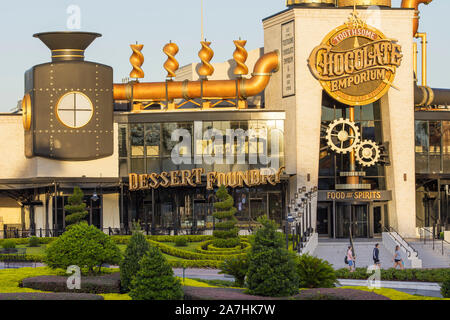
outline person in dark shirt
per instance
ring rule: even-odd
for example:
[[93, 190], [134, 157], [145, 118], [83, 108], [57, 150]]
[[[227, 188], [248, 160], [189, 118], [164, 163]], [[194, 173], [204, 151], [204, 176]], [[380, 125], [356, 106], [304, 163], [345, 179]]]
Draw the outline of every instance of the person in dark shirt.
[[379, 268], [381, 267], [379, 256], [379, 244], [377, 243], [376, 242], [375, 247], [373, 250], [373, 257], [374, 265]]

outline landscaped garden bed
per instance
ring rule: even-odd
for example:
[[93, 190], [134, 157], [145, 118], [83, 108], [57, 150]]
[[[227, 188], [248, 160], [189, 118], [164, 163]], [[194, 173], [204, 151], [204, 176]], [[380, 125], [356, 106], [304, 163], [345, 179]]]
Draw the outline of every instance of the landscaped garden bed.
[[287, 297], [265, 297], [246, 294], [244, 289], [226, 288], [194, 287], [185, 287], [183, 289], [186, 300], [390, 300], [389, 298], [375, 293], [352, 289], [329, 288], [301, 290], [299, 294]]
[[103, 293], [120, 293], [120, 273], [118, 272], [99, 276], [81, 276], [80, 289], [71, 290], [67, 286], [67, 276], [42, 276], [27, 278], [21, 281], [20, 286], [25, 288], [29, 288], [42, 291], [61, 292], [84, 293], [92, 293], [96, 294]]
[[77, 293], [44, 293], [35, 292], [31, 293], [0, 293], [0, 300], [9, 300], [13, 301], [28, 300], [75, 300], [77, 301], [82, 300], [104, 300], [104, 297], [95, 294]]

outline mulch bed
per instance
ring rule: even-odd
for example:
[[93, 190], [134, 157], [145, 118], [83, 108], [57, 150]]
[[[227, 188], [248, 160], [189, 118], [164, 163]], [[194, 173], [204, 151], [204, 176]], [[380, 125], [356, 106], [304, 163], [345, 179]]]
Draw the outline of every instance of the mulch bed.
[[20, 286], [23, 287], [43, 291], [61, 292], [80, 293], [91, 293], [95, 294], [112, 293], [120, 293], [120, 272], [98, 276], [81, 276], [81, 290], [71, 290], [67, 288], [67, 276], [42, 276], [27, 278], [22, 281]]
[[245, 294], [243, 289], [220, 288], [188, 287], [183, 287], [186, 300], [288, 300], [286, 299], [293, 300], [391, 300], [384, 296], [369, 292], [351, 289], [345, 289], [327, 288], [302, 290], [300, 294], [293, 296], [280, 298], [256, 296]]
[[0, 300], [59, 300], [103, 300], [105, 299], [101, 296], [93, 294], [79, 293], [0, 293]]

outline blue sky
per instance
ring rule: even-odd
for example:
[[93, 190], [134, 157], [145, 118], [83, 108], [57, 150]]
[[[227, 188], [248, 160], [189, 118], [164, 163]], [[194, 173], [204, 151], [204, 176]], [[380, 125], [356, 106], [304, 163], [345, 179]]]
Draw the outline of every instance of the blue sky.
[[[78, 5], [81, 10], [81, 31], [100, 32], [104, 36], [96, 40], [86, 52], [86, 59], [109, 65], [114, 68], [115, 82], [120, 82], [122, 78], [127, 77], [131, 69], [128, 59], [131, 54], [129, 44], [138, 41], [144, 44], [145, 61], [143, 68], [146, 74], [144, 81], [161, 81], [166, 78], [163, 66], [165, 58], [161, 48], [170, 40], [177, 43], [180, 49], [177, 58], [181, 66], [198, 60], [197, 54], [200, 48], [201, 31], [200, 14], [200, 0], [173, 0], [169, 1], [139, 0], [130, 1], [106, 0], [15, 0], [0, 3], [0, 42], [1, 46], [0, 73], [1, 112], [7, 112], [14, 107], [23, 95], [23, 73], [34, 65], [50, 61], [50, 51], [37, 39], [31, 37], [38, 32], [67, 30], [67, 20], [69, 16], [66, 11], [70, 5]], [[230, 59], [234, 50], [233, 40], [240, 38], [248, 40], [247, 49], [252, 49], [263, 46], [263, 32], [261, 19], [285, 9], [285, 0], [204, 0], [205, 20], [205, 36], [212, 44], [215, 55], [213, 61], [220, 62]], [[421, 6], [421, 30], [429, 34], [429, 70], [428, 77], [430, 86], [450, 88], [450, 62], [448, 58], [450, 50], [450, 38], [446, 22], [450, 8], [450, 0], [435, 0], [429, 6]], [[393, 6], [399, 7], [401, 0], [392, 0]]]

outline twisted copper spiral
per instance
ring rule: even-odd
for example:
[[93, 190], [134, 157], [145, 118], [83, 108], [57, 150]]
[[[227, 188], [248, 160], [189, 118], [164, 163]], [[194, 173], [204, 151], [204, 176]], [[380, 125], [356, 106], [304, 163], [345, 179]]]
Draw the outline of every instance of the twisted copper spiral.
[[130, 58], [130, 62], [133, 68], [133, 69], [130, 73], [130, 78], [134, 78], [135, 79], [144, 77], [144, 72], [141, 68], [144, 62], [144, 56], [141, 52], [144, 46], [145, 45], [139, 44], [135, 44], [137, 45], [130, 45], [131, 49], [132, 49], [133, 53]]
[[164, 63], [164, 67], [167, 72], [168, 72], [167, 77], [171, 77], [172, 78], [176, 76], [175, 72], [179, 69], [179, 64], [175, 57], [179, 50], [178, 46], [174, 43], [170, 43], [166, 44], [163, 49], [163, 51], [168, 57], [167, 61]]
[[235, 40], [234, 43], [236, 47], [236, 49], [233, 54], [233, 57], [236, 63], [236, 66], [234, 70], [234, 74], [237, 75], [247, 75], [248, 73], [248, 68], [245, 64], [246, 61], [248, 57], [248, 54], [245, 48], [244, 48], [247, 42], [246, 40]]
[[212, 42], [201, 41], [202, 48], [199, 52], [198, 55], [202, 63], [198, 70], [199, 75], [202, 76], [210, 76], [212, 75], [214, 71], [214, 67], [209, 63], [213, 57], [215, 55], [214, 54], [213, 50], [209, 47], [211, 43]]

